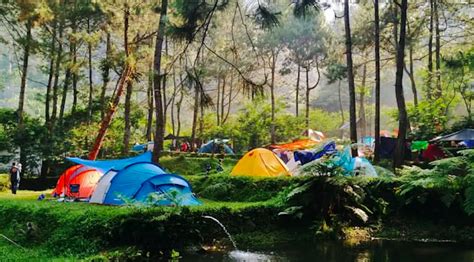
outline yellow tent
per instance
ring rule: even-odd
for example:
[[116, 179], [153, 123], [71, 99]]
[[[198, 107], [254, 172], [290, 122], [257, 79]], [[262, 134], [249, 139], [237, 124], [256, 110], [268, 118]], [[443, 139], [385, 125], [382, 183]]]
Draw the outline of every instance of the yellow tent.
[[242, 175], [243, 176], [268, 177], [285, 176], [291, 176], [289, 170], [282, 160], [270, 150], [262, 148], [258, 148], [248, 152], [243, 156], [232, 170], [231, 175], [236, 176]]

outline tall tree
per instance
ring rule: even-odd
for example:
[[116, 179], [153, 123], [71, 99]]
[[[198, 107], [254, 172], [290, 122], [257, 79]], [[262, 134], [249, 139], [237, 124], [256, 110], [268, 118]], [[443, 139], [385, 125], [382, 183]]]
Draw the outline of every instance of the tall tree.
[[164, 130], [164, 115], [162, 93], [162, 89], [161, 60], [165, 30], [168, 4], [168, 0], [162, 0], [161, 2], [160, 15], [156, 38], [155, 46], [154, 63], [154, 81], [153, 85], [154, 89], [155, 113], [156, 120], [155, 125], [155, 132], [153, 152], [153, 160], [155, 163], [159, 163], [159, 159], [163, 148]]
[[88, 157], [92, 160], [96, 159], [102, 146], [106, 133], [110, 125], [119, 103], [125, 87], [127, 86], [129, 82], [133, 72], [133, 66], [128, 58], [130, 54], [128, 37], [130, 12], [129, 8], [127, 4], [125, 4], [123, 14], [124, 12], [124, 20], [123, 18], [124, 30], [123, 34], [124, 40], [124, 44], [125, 54], [126, 58], [124, 62], [124, 66], [117, 84], [117, 88], [114, 96], [110, 104], [109, 109], [102, 120], [97, 136]]
[[399, 35], [397, 52], [396, 57], [396, 68], [395, 91], [397, 103], [399, 114], [399, 127], [397, 143], [394, 155], [393, 163], [394, 167], [399, 167], [403, 164], [405, 153], [406, 136], [408, 125], [408, 120], [403, 89], [403, 73], [404, 67], [405, 45], [406, 35], [407, 13], [407, 9], [408, 5], [407, 0], [402, 0], [400, 7], [400, 31]]
[[[356, 110], [355, 87], [353, 70], [352, 47], [352, 41], [350, 23], [350, 19], [349, 0], [344, 0], [344, 14], [345, 34], [346, 56], [347, 71], [347, 75], [349, 91], [349, 99], [350, 131], [350, 138], [352, 143], [357, 143], [357, 131]], [[352, 151], [352, 155], [355, 156], [357, 155], [357, 149], [353, 148]]]
[[133, 86], [132, 81], [129, 81], [127, 85], [126, 92], [124, 110], [124, 121], [125, 125], [124, 127], [123, 142], [122, 155], [127, 155], [130, 146], [131, 126], [131, 120], [130, 116], [131, 112], [131, 101], [133, 89]]
[[380, 39], [379, 4], [379, 0], [374, 0], [374, 49], [375, 71], [375, 113], [374, 122], [375, 140], [374, 157], [374, 161], [377, 162], [380, 160], [380, 108], [381, 110], [380, 103]]
[[21, 73], [21, 78], [19, 98], [18, 113], [18, 123], [20, 130], [23, 126], [24, 114], [25, 93], [27, 82], [28, 66], [32, 41], [32, 31], [33, 21], [31, 17], [25, 22], [26, 32], [25, 40], [23, 48], [23, 63]]

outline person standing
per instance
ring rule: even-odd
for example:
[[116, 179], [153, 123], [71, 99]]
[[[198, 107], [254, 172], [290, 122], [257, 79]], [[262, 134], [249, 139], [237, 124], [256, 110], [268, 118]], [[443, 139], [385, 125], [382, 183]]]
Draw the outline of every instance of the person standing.
[[20, 180], [21, 164], [19, 164], [13, 163], [12, 167], [11, 167], [9, 172], [10, 174], [10, 178], [12, 194], [16, 194], [16, 192], [19, 186]]

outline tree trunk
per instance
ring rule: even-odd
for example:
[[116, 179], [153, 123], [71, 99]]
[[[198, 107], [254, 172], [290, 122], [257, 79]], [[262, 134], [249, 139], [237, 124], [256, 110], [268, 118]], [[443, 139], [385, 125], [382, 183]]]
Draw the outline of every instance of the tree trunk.
[[192, 129], [191, 138], [191, 150], [193, 151], [195, 148], [194, 144], [195, 144], [196, 135], [197, 123], [198, 119], [200, 95], [199, 88], [198, 86], [195, 86], [194, 102], [193, 111]]
[[375, 137], [374, 156], [374, 161], [377, 162], [380, 160], [380, 43], [379, 10], [379, 4], [378, 0], [374, 0], [374, 21], [375, 25], [374, 32], [375, 32], [374, 37], [375, 74], [375, 103], [374, 132]]
[[220, 120], [220, 124], [221, 126], [224, 122], [224, 105], [225, 93], [226, 81], [226, 77], [224, 74], [223, 78], [222, 85], [221, 104]]
[[52, 108], [51, 119], [49, 127], [49, 132], [51, 136], [53, 131], [57, 116], [58, 94], [59, 76], [61, 69], [62, 53], [63, 49], [62, 45], [63, 27], [63, 21], [61, 21], [59, 26], [58, 43], [58, 49], [56, 57], [54, 78], [53, 89], [52, 87], [53, 94], [52, 101], [53, 99]]
[[300, 116], [299, 115], [299, 91], [300, 79], [301, 67], [298, 63], [297, 68], [297, 74], [296, 87], [295, 104], [296, 107], [295, 112], [296, 117]]
[[[184, 90], [182, 87], [180, 90], [180, 98], [177, 103], [176, 106], [177, 107], [176, 111], [177, 123], [176, 136], [179, 137], [181, 129], [181, 107], [184, 97]], [[181, 77], [180, 75], [180, 80], [182, 80]]]
[[131, 121], [130, 117], [131, 111], [131, 100], [133, 89], [133, 85], [131, 81], [129, 81], [127, 85], [126, 92], [125, 100], [124, 115], [124, 125], [125, 123], [124, 129], [123, 146], [122, 151], [122, 155], [127, 155], [129, 150], [130, 145], [131, 125]]
[[[352, 41], [351, 36], [350, 21], [349, 0], [344, 0], [344, 11], [345, 33], [346, 56], [347, 64], [347, 73], [349, 92], [349, 100], [350, 108], [349, 112], [350, 116], [350, 135], [351, 143], [357, 143], [357, 128], [356, 123], [357, 125], [356, 116], [355, 87], [353, 71], [352, 48]], [[357, 149], [352, 148], [352, 155], [357, 157]]]
[[[90, 124], [92, 120], [92, 112], [93, 92], [93, 79], [92, 60], [92, 45], [90, 41], [89, 40], [88, 47], [88, 57], [89, 77], [89, 88], [88, 107], [88, 123]], [[90, 18], [88, 18], [87, 21], [87, 31], [90, 36], [91, 33], [90, 22]]]
[[65, 79], [63, 85], [63, 90], [61, 102], [59, 117], [59, 123], [62, 124], [64, 115], [67, 98], [67, 94], [71, 80], [71, 69], [70, 67], [66, 68], [65, 77]]
[[233, 88], [234, 78], [232, 72], [230, 77], [229, 93], [227, 105], [227, 109], [225, 115], [225, 116], [222, 122], [225, 123], [227, 121], [230, 111], [233, 98]]
[[50, 61], [47, 86], [45, 104], [45, 126], [48, 127], [50, 123], [50, 119], [51, 115], [50, 116], [51, 96], [51, 92], [52, 88], [55, 69], [54, 67], [55, 63], [56, 43], [55, 37], [56, 39], [56, 24], [55, 24], [53, 29], [53, 33], [51, 41], [50, 57]]
[[221, 78], [222, 77], [218, 76], [217, 83], [217, 90], [216, 107], [216, 125], [219, 126], [220, 124], [220, 103], [221, 99], [220, 97], [221, 93], [220, 89], [221, 83]]
[[[163, 107], [163, 137], [165, 134], [167, 122], [167, 117], [168, 107], [169, 103], [167, 97], [167, 76], [168, 72], [164, 71], [162, 73], [162, 78], [161, 76], [162, 82], [161, 90], [163, 101], [162, 103]], [[165, 55], [168, 56], [168, 41], [166, 36], [165, 35], [163, 41], [165, 51]]]
[[153, 160], [155, 163], [159, 163], [159, 159], [163, 148], [164, 130], [164, 125], [165, 121], [164, 118], [162, 90], [161, 83], [162, 85], [161, 66], [161, 57], [162, 53], [166, 21], [168, 0], [162, 0], [161, 4], [159, 24], [158, 26], [155, 46], [154, 61], [154, 87], [155, 115], [156, 119], [155, 126], [155, 132], [153, 152]]
[[26, 24], [26, 41], [24, 45], [23, 64], [21, 74], [20, 92], [19, 96], [18, 115], [18, 125], [19, 129], [23, 129], [24, 112], [25, 94], [27, 82], [27, 78], [29, 58], [30, 52], [30, 47], [32, 39], [32, 21], [33, 20], [29, 19]]
[[151, 141], [152, 139], [152, 131], [153, 117], [154, 109], [153, 88], [153, 63], [150, 64], [149, 74], [148, 85], [147, 94], [148, 114], [147, 120], [146, 135], [147, 141]]
[[[366, 125], [365, 98], [366, 79], [367, 73], [367, 63], [364, 63], [363, 67], [362, 82], [362, 89], [360, 93], [359, 110], [359, 117], [360, 121], [359, 121], [361, 132], [360, 137], [362, 138], [367, 135], [366, 130]], [[365, 57], [368, 57], [368, 54], [365, 54]]]
[[407, 11], [407, 0], [402, 0], [401, 3], [400, 29], [400, 33], [398, 46], [396, 60], [396, 76], [395, 89], [398, 109], [399, 111], [399, 131], [398, 136], [397, 143], [394, 156], [394, 161], [393, 166], [399, 168], [403, 163], [405, 152], [405, 146], [408, 121], [407, 116], [405, 101], [403, 90], [403, 75], [404, 61], [405, 41], [406, 33]]
[[111, 37], [110, 32], [106, 31], [106, 56], [105, 61], [102, 68], [102, 76], [103, 82], [101, 90], [100, 100], [101, 106], [101, 119], [103, 119], [105, 115], [105, 113], [108, 107], [107, 107], [105, 99], [107, 87], [110, 80], [110, 67], [109, 62], [111, 54]]
[[[76, 69], [72, 70], [71, 69], [72, 78], [73, 98], [73, 102], [71, 111], [73, 115], [74, 114], [75, 114], [77, 108], [78, 100], [78, 91], [77, 87], [78, 77], [78, 71]], [[73, 42], [71, 42], [72, 50], [73, 65], [74, 69], [76, 67], [77, 63], [77, 47], [76, 40], [73, 40]], [[72, 30], [73, 34], [76, 33], [76, 27], [75, 23], [73, 23]]]
[[434, 17], [433, 2], [436, 0], [430, 0], [430, 20], [429, 29], [428, 50], [428, 72], [427, 87], [426, 91], [428, 100], [432, 99], [432, 87], [433, 67], [433, 37], [434, 21]]
[[309, 115], [310, 99], [310, 95], [309, 76], [309, 66], [305, 68], [306, 79], [306, 83], [305, 102], [305, 124], [306, 128], [309, 128]]
[[[118, 81], [116, 93], [110, 105], [110, 107], [106, 114], [102, 120], [100, 128], [94, 144], [92, 149], [89, 155], [89, 160], [95, 160], [103, 143], [107, 130], [109, 127], [124, 90], [124, 88], [128, 83], [132, 74], [132, 70], [126, 60], [124, 68]], [[130, 14], [128, 8], [125, 8], [124, 13], [124, 45], [125, 53], [128, 58], [129, 55], [128, 39], [129, 17]]]
[[[344, 111], [342, 102], [341, 85], [341, 80], [338, 80], [338, 95], [340, 111], [341, 117], [341, 121], [343, 125], [345, 122]], [[340, 135], [341, 139], [343, 138], [343, 134], [344, 132], [342, 128], [340, 131]]]
[[[178, 86], [176, 79], [176, 71], [174, 67], [173, 69], [173, 94], [171, 102], [171, 106], [170, 117], [172, 129], [172, 133], [175, 137], [176, 133], [176, 129], [175, 112], [175, 105], [177, 92], [179, 87]], [[175, 142], [177, 141], [175, 140], [173, 140], [173, 145], [176, 146]]]
[[274, 50], [272, 50], [271, 75], [270, 91], [271, 95], [271, 143], [275, 145], [276, 140], [275, 133], [275, 99], [274, 88], [275, 80], [276, 54]]
[[441, 77], [441, 73], [440, 69], [441, 65], [441, 55], [440, 34], [439, 21], [438, 0], [434, 0], [433, 5], [434, 9], [435, 31], [435, 48], [436, 68], [436, 72], [435, 70], [436, 78], [436, 98], [438, 98], [442, 97]]
[[414, 104], [416, 108], [418, 105], [418, 99], [417, 90], [414, 72], [414, 67], [413, 52], [413, 48], [411, 45], [409, 48], [409, 66], [408, 75], [410, 79], [412, 92], [414, 97]]

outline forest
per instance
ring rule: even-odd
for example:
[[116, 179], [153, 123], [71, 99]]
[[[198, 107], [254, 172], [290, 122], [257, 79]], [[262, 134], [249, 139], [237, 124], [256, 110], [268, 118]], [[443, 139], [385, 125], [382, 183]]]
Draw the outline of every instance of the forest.
[[[474, 6], [468, 1], [430, 0], [423, 1], [389, 0], [3, 0], [0, 5], [0, 217], [0, 253], [10, 260], [41, 259], [107, 261], [169, 259], [176, 261], [289, 261], [299, 257], [290, 252], [302, 252], [296, 244], [276, 257], [249, 252], [241, 254], [229, 231], [243, 250], [260, 251], [294, 241], [322, 244], [321, 250], [311, 247], [301, 253], [300, 262], [319, 255], [329, 261], [378, 261], [434, 259], [408, 250], [416, 245], [397, 240], [430, 239], [456, 241], [452, 253], [441, 253], [433, 262], [455, 257], [459, 261], [472, 261], [474, 250], [465, 243], [473, 243], [474, 187], [474, 123], [472, 107], [474, 92]], [[132, 195], [123, 188], [132, 182], [141, 184]], [[10, 249], [15, 246], [28, 249], [27, 255]], [[199, 246], [200, 252], [184, 252], [188, 246]], [[223, 221], [225, 236], [220, 226], [205, 218]], [[128, 174], [143, 177], [121, 182]], [[69, 228], [76, 221], [83, 230]], [[367, 250], [354, 257], [353, 249]], [[382, 242], [388, 239], [397, 239], [393, 245]], [[49, 223], [58, 229], [46, 231]], [[435, 230], [440, 225], [452, 230]], [[393, 255], [403, 249], [402, 258]], [[143, 193], [151, 185], [155, 191]], [[367, 239], [383, 241], [377, 245]], [[71, 215], [61, 218], [66, 209]]]

